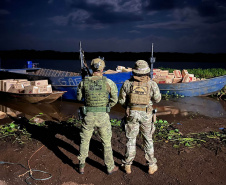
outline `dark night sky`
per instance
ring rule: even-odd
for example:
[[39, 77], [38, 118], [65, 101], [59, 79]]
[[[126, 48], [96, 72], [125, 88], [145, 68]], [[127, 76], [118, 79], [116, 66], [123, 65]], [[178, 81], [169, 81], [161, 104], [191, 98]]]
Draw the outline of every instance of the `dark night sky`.
[[195, 53], [199, 52], [208, 53], [226, 53], [226, 0], [0, 0], [0, 50], [25, 49], [45, 50], [68, 51], [78, 51], [79, 41], [82, 41], [83, 49], [88, 52], [94, 52], [99, 51], [104, 52], [108, 51], [131, 52], [151, 51], [151, 43], [154, 43], [154, 51], [159, 52], [178, 52]]

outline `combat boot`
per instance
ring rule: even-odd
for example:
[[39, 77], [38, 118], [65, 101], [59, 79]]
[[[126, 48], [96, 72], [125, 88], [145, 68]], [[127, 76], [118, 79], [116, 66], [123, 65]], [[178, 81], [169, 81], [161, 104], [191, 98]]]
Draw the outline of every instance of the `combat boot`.
[[126, 173], [129, 174], [131, 174], [131, 165], [127, 165], [125, 164], [124, 168]]
[[113, 166], [115, 167], [110, 171], [108, 173], [109, 175], [117, 171], [118, 171], [118, 167], [117, 166]]
[[149, 165], [149, 168], [148, 173], [150, 174], [154, 174], [158, 169], [158, 168], [157, 164], [152, 164], [154, 165]]
[[79, 172], [80, 174], [84, 174], [84, 170], [85, 164], [79, 164]]

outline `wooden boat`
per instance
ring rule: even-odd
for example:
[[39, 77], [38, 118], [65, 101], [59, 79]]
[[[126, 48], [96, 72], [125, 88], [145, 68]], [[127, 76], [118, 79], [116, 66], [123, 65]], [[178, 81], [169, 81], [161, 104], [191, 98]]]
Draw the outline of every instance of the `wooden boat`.
[[65, 91], [54, 91], [51, 93], [46, 93], [34, 94], [16, 93], [0, 91], [0, 96], [1, 98], [14, 99], [25, 102], [34, 103], [51, 103], [58, 99], [58, 98], [62, 97], [63, 94], [67, 92]]
[[[65, 99], [73, 100], [77, 100], [77, 88], [82, 79], [81, 75], [78, 73], [54, 70], [38, 68], [23, 69], [23, 73], [21, 70], [16, 71], [14, 70], [0, 70], [0, 79], [24, 79], [33, 80], [48, 79], [48, 83], [51, 84], [53, 89], [59, 91], [68, 91], [61, 96]], [[171, 95], [176, 94], [186, 96], [204, 96], [212, 94], [221, 90], [226, 84], [226, 75], [222, 76], [199, 81], [181, 83], [169, 84], [158, 84], [159, 87], [162, 94], [167, 94]], [[103, 75], [115, 82], [119, 90], [120, 90], [124, 81], [128, 79], [132, 76], [132, 72], [120, 72], [122, 73], [106, 74]]]

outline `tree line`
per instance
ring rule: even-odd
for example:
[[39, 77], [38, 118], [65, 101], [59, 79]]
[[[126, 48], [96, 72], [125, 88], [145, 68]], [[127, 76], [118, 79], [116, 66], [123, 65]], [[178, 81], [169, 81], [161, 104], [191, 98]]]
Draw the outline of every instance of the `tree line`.
[[[46, 59], [67, 60], [79, 60], [79, 52], [64, 52], [49, 50], [42, 50], [44, 51], [36, 50], [9, 50], [5, 51], [0, 51], [0, 58], [3, 59], [24, 59], [28, 60], [39, 59]], [[167, 52], [155, 52], [153, 57], [156, 57], [157, 61], [175, 61], [173, 62], [180, 61], [185, 61], [183, 62], [189, 61], [196, 62], [194, 61], [201, 62], [213, 62], [215, 61], [220, 62], [224, 62], [226, 58], [226, 53], [215, 53], [217, 54], [211, 53], [181, 53], [173, 52], [175, 53]], [[135, 61], [141, 59], [145, 60], [149, 60], [151, 56], [151, 52], [95, 52], [85, 52], [85, 58], [88, 60], [99, 57], [103, 57], [108, 61]]]

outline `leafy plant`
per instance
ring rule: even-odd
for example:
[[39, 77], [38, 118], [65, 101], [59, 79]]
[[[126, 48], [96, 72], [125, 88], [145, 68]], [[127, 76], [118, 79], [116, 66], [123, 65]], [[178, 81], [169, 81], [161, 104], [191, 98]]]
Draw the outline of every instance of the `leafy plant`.
[[185, 136], [180, 133], [179, 129], [174, 128], [172, 125], [165, 120], [161, 120], [156, 121], [155, 126], [156, 126], [156, 130], [154, 136], [154, 141], [157, 142], [166, 142], [166, 143], [170, 142], [172, 143], [174, 148], [184, 147], [188, 147], [191, 148], [196, 146], [200, 146], [203, 143], [205, 143], [211, 139], [218, 140], [222, 142], [224, 144], [226, 144], [226, 133], [224, 132], [215, 132], [213, 131], [205, 133], [192, 133]]

